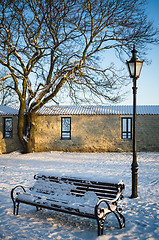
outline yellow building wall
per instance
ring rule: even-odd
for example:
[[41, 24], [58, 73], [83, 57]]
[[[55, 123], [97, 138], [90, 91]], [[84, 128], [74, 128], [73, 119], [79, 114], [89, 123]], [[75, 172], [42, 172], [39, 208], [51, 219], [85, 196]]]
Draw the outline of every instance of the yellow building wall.
[[[35, 121], [35, 128], [34, 135], [35, 139], [33, 147], [34, 151], [71, 151], [86, 152], [127, 151], [132, 151], [132, 140], [125, 140], [121, 139], [121, 117], [133, 117], [129, 115], [128, 116], [114, 115], [93, 115], [51, 116], [38, 116], [37, 114]], [[159, 115], [137, 115], [137, 151], [155, 151], [159, 152]], [[11, 116], [13, 119], [13, 137], [10, 139], [3, 139], [3, 118], [6, 116], [0, 116], [0, 153], [11, 152], [17, 150], [22, 149], [22, 147], [17, 136], [17, 116]], [[61, 117], [71, 117], [71, 140], [61, 140]]]
[[[18, 117], [16, 116], [10, 116], [6, 115], [8, 116], [0, 116], [0, 153], [13, 152], [11, 151], [20, 150], [22, 149], [22, 147], [19, 141], [17, 134], [17, 127]], [[12, 138], [3, 138], [4, 124], [4, 118], [6, 117], [11, 117], [13, 121], [13, 127]]]
[[[114, 151], [132, 151], [132, 140], [125, 140], [121, 139], [121, 118], [127, 116], [115, 115], [69, 115], [71, 118], [71, 140], [61, 140], [61, 116], [36, 116], [35, 141], [35, 145], [34, 147], [35, 151], [51, 151], [49, 150], [62, 151], [97, 152]], [[137, 151], [159, 151], [159, 115], [137, 115]], [[66, 117], [66, 115], [62, 117]], [[131, 117], [130, 115], [127, 117]]]

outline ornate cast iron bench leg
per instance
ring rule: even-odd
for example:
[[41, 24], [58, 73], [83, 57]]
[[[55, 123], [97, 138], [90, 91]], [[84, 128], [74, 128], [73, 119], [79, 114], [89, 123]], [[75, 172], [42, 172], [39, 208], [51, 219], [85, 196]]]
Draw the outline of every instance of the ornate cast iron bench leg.
[[[122, 210], [119, 211], [119, 209], [116, 209], [116, 212], [113, 212], [115, 215], [119, 223], [120, 228], [123, 229], [121, 228], [125, 227], [125, 218], [121, 213], [120, 211]], [[118, 215], [119, 215], [119, 216], [118, 217]]]
[[[100, 200], [97, 204], [95, 208], [95, 214], [97, 219], [98, 229], [98, 236], [103, 235], [104, 225], [104, 221], [105, 223], [106, 218], [110, 213], [114, 213], [114, 214], [116, 217], [118, 221], [120, 228], [126, 227], [125, 226], [125, 219], [124, 217], [118, 209], [117, 207], [117, 203], [115, 201], [113, 204], [113, 210], [111, 207], [108, 201], [107, 201], [103, 199], [104, 200]], [[102, 203], [106, 204], [106, 208], [100, 207], [101, 203]]]
[[102, 217], [103, 218], [97, 217], [98, 231], [98, 236], [104, 235], [103, 234], [104, 229], [104, 225], [107, 215], [107, 214]]
[[[11, 198], [13, 202], [13, 214], [16, 215], [14, 214], [18, 215], [19, 210], [19, 206], [20, 202], [16, 201], [15, 196], [16, 195], [18, 195], [22, 189], [23, 192], [26, 192], [25, 188], [23, 186], [19, 185], [17, 186], [11, 190]], [[17, 189], [20, 188], [19, 190]]]
[[19, 211], [19, 205], [20, 203], [15, 201], [13, 204], [14, 204], [13, 214], [16, 215], [14, 214], [18, 215]]

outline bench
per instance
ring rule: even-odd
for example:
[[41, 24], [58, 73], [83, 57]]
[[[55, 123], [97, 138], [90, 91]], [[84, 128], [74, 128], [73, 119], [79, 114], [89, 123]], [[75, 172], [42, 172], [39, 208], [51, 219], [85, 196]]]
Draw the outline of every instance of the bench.
[[71, 214], [97, 220], [98, 228], [98, 235], [102, 235], [104, 228], [104, 223], [107, 217], [110, 213], [114, 214], [118, 221], [120, 228], [123, 228], [125, 225], [125, 219], [121, 212], [122, 209], [117, 207], [118, 200], [123, 198], [122, 195], [125, 187], [123, 182], [121, 181], [117, 184], [118, 183], [113, 183], [93, 181], [78, 179], [74, 177], [62, 177], [52, 176], [45, 174], [38, 174], [34, 176], [35, 182], [34, 186], [26, 190], [22, 185], [18, 185], [11, 190], [11, 198], [13, 201], [13, 214], [18, 215], [19, 208], [19, 204], [22, 203], [31, 205], [35, 206], [38, 211], [44, 208]]

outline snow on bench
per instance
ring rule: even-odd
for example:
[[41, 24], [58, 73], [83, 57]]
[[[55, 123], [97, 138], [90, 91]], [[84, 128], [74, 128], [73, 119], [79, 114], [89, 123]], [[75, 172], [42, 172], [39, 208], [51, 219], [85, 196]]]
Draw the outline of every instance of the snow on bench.
[[83, 217], [85, 217], [97, 220], [98, 228], [98, 235], [102, 235], [106, 218], [110, 213], [114, 213], [118, 221], [120, 228], [123, 228], [125, 225], [125, 219], [121, 212], [122, 209], [117, 207], [118, 200], [123, 198], [122, 194], [125, 187], [123, 182], [121, 180], [119, 183], [101, 182], [72, 177], [63, 177], [40, 174], [33, 176], [36, 181], [33, 187], [29, 188], [28, 192], [22, 185], [18, 185], [11, 190], [11, 197], [13, 201], [13, 214], [18, 215], [19, 208], [19, 204], [22, 203], [31, 205], [36, 206], [37, 210], [44, 208], [71, 214]]

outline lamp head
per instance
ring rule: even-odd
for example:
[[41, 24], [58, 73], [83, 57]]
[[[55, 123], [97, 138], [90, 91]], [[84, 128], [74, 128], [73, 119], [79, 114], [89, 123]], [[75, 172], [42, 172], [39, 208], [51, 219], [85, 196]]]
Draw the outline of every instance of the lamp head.
[[135, 45], [132, 51], [131, 50], [132, 54], [132, 57], [130, 61], [126, 61], [126, 65], [127, 64], [130, 76], [130, 78], [138, 78], [140, 75], [141, 70], [143, 63], [143, 61], [142, 61], [138, 59], [137, 59], [136, 55], [137, 51], [136, 52]]

